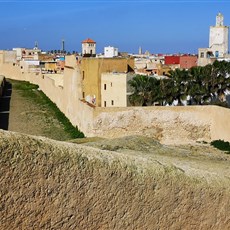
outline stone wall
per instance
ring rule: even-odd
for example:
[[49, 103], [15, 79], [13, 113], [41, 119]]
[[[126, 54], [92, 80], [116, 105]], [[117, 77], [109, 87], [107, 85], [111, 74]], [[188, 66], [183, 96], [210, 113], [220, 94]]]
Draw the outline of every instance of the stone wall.
[[[15, 229], [85, 229], [118, 230], [125, 229], [129, 230], [138, 229], [182, 229], [199, 230], [213, 229], [217, 230], [230, 229], [229, 215], [230, 209], [230, 185], [228, 176], [230, 172], [229, 165], [229, 156], [216, 152], [211, 154], [209, 150], [202, 149], [203, 153], [198, 151], [192, 154], [192, 150], [179, 151], [174, 148], [170, 149], [150, 141], [149, 145], [138, 140], [141, 152], [129, 151], [121, 152], [101, 150], [90, 147], [55, 141], [48, 139], [28, 136], [17, 133], [6, 132], [0, 131], [0, 150], [1, 154], [0, 163], [1, 172], [0, 177], [0, 214], [1, 218], [0, 225], [0, 230]], [[148, 147], [152, 147], [151, 152], [146, 152]]]
[[143, 135], [155, 138], [162, 142], [167, 144], [188, 143], [195, 141], [209, 141], [219, 139], [230, 141], [230, 125], [229, 120], [230, 114], [230, 110], [228, 109], [215, 106], [190, 106], [185, 107], [181, 106], [179, 107], [141, 107], [134, 108], [130, 107], [121, 109], [122, 108], [97, 108], [94, 119], [94, 123], [93, 123], [95, 135], [105, 137], [116, 137], [130, 135]]

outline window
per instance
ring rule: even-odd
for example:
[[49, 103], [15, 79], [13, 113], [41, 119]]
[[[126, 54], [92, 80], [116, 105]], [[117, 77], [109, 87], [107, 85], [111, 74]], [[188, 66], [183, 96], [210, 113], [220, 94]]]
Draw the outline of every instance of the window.
[[200, 54], [200, 58], [204, 58], [204, 52], [201, 52]]
[[83, 92], [82, 95], [83, 98], [85, 98], [85, 92]]
[[215, 56], [216, 58], [219, 57], [219, 51], [215, 51]]
[[106, 84], [104, 84], [104, 90], [106, 90]]
[[111, 88], [112, 86], [112, 81], [111, 83]]
[[104, 107], [106, 107], [106, 101], [104, 101]]
[[82, 73], [82, 80], [84, 80], [85, 74], [83, 70]]
[[114, 101], [112, 99], [111, 101], [111, 105], [114, 105]]

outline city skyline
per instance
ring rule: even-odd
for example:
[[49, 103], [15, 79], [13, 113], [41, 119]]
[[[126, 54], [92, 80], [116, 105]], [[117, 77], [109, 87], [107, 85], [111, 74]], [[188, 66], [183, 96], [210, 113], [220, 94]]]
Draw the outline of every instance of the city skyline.
[[151, 53], [197, 53], [199, 48], [204, 47], [208, 47], [209, 31], [209, 27], [215, 24], [216, 15], [220, 12], [224, 15], [224, 25], [230, 25], [230, 2], [224, 1], [163, 1], [93, 1], [63, 1], [51, 0], [45, 1], [41, 0], [23, 1], [0, 1], [0, 5], [2, 10], [0, 18], [1, 20], [1, 26], [0, 49], [11, 49], [17, 47], [23, 47], [30, 48], [34, 47], [36, 40], [40, 49], [45, 50], [57, 50], [61, 49], [63, 38], [65, 42], [66, 51], [74, 51], [81, 52], [81, 41], [87, 38], [91, 38], [97, 42], [97, 53], [102, 53], [105, 46], [112, 46], [117, 47], [120, 51], [132, 53], [137, 53], [140, 46], [143, 52], [147, 50]]

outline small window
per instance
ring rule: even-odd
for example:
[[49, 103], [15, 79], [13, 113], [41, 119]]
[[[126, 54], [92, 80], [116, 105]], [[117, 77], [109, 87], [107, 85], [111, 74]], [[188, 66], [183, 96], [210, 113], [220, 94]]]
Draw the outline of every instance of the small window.
[[201, 52], [200, 54], [200, 58], [204, 58], [204, 52]]
[[85, 98], [85, 92], [83, 92], [82, 95], [83, 98]]
[[82, 75], [82, 80], [84, 80], [85, 74], [83, 70]]
[[106, 107], [106, 101], [104, 101], [104, 107]]
[[106, 84], [104, 84], [104, 90], [106, 90]]
[[112, 99], [111, 101], [111, 105], [114, 105], [114, 101]]
[[112, 86], [112, 81], [111, 83], [111, 88]]

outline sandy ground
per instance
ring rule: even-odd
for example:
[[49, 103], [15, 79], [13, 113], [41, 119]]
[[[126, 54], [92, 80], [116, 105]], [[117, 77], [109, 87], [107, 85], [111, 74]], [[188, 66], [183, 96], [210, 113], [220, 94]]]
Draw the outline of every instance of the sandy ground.
[[[28, 98], [22, 95], [22, 90], [15, 89], [14, 84], [11, 80], [10, 84], [8, 79], [8, 84], [5, 95], [5, 99], [9, 101], [4, 104], [6, 104], [2, 110], [5, 110], [5, 119], [1, 121], [4, 123], [1, 128], [6, 130], [18, 132], [33, 135], [42, 136], [57, 140], [66, 140], [71, 139], [69, 134], [64, 130], [64, 126], [59, 122], [55, 116], [54, 112], [50, 110], [47, 106], [36, 103], [32, 98]], [[8, 119], [6, 116], [8, 114]], [[9, 110], [7, 114], [7, 110]]]

